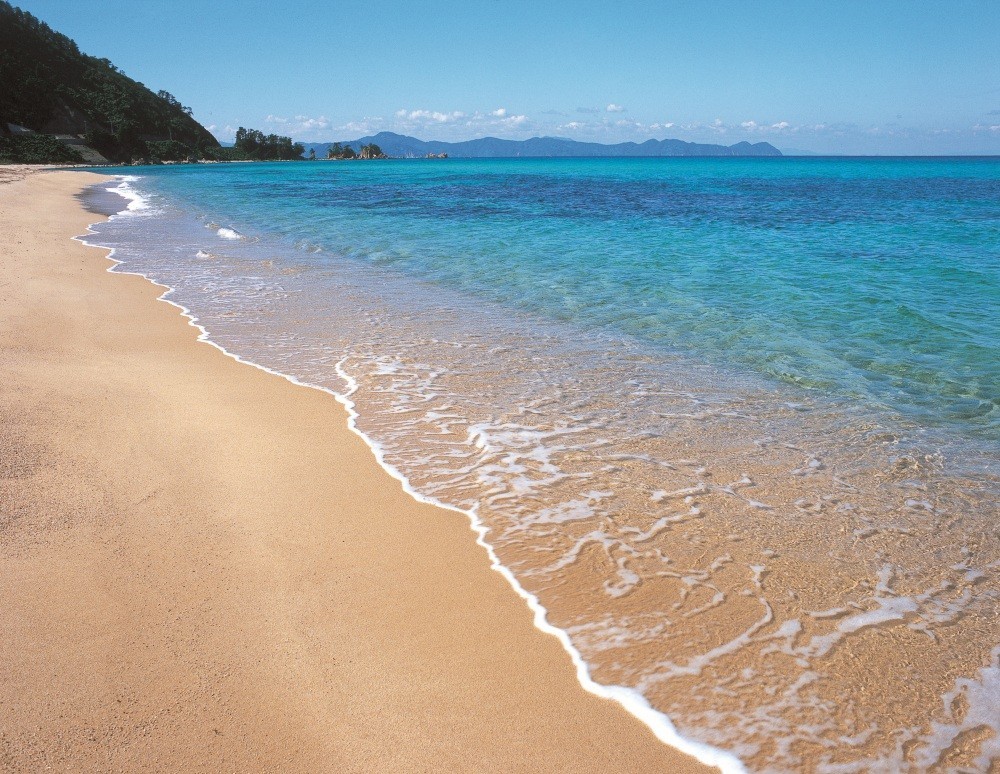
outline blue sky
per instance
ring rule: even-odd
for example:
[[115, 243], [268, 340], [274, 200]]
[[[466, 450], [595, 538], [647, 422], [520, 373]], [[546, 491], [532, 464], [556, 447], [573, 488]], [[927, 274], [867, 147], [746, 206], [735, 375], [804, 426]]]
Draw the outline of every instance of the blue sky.
[[603, 142], [671, 137], [704, 142], [768, 141], [781, 148], [836, 153], [1000, 153], [1000, 2], [993, 0], [826, 2], [687, 2], [449, 1], [349, 3], [322, 1], [140, 0], [14, 0], [16, 4], [77, 41], [84, 52], [107, 58], [151, 88], [170, 90], [223, 140], [242, 124], [312, 142], [352, 138], [386, 129], [429, 139], [457, 140], [489, 135], [515, 139], [547, 134]]

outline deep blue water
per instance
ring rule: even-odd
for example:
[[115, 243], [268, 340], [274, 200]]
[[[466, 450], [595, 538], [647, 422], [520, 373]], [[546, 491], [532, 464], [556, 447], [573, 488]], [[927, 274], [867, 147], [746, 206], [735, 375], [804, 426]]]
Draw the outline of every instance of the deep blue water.
[[589, 329], [601, 328], [806, 387], [869, 402], [921, 425], [944, 425], [963, 434], [996, 438], [1000, 424], [1000, 159], [518, 159], [256, 164], [143, 168], [143, 185], [187, 203], [203, 215], [254, 236], [323, 248], [312, 260], [366, 262], [479, 297]]

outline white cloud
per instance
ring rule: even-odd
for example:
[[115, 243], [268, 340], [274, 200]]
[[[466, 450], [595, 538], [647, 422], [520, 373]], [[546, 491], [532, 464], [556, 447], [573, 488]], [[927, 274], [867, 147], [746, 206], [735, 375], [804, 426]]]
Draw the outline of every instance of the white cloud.
[[625, 112], [625, 107], [614, 103], [609, 103], [606, 108], [606, 112], [612, 113], [616, 113]]
[[477, 111], [470, 113], [458, 110], [444, 112], [422, 109], [401, 109], [395, 112], [395, 129], [402, 132], [415, 132], [427, 139], [467, 139], [469, 130], [476, 134], [494, 133], [500, 135], [527, 130], [532, 124], [531, 119], [525, 114], [511, 114], [507, 108], [501, 107], [487, 111]]
[[448, 113], [421, 109], [408, 111], [405, 109], [401, 109], [396, 112], [396, 117], [410, 123], [422, 124], [435, 123], [442, 124], [455, 122], [465, 117], [465, 113], [459, 111], [455, 111]]
[[360, 120], [348, 122], [336, 128], [341, 131], [359, 135], [370, 134], [378, 131], [384, 126], [384, 119], [380, 117], [366, 117]]
[[635, 139], [637, 134], [642, 135], [660, 134], [675, 127], [675, 122], [657, 122], [648, 124], [632, 119], [625, 119], [611, 120], [606, 116], [600, 120], [592, 121], [582, 121], [574, 120], [554, 127], [555, 131], [569, 133], [576, 138], [602, 142], [615, 143]]
[[290, 118], [269, 114], [263, 121], [266, 128], [290, 136], [294, 139], [301, 139], [307, 141], [322, 139], [334, 125], [326, 116], [312, 117], [300, 114]]
[[691, 132], [700, 133], [709, 132], [715, 134], [725, 134], [731, 127], [724, 122], [721, 118], [717, 118], [708, 124], [696, 121], [678, 125], [678, 129], [685, 132]]
[[[797, 132], [801, 127], [793, 127], [789, 122], [785, 121], [776, 122], [771, 124], [763, 124], [759, 123], [754, 120], [748, 120], [740, 123], [738, 126], [747, 132], [783, 132], [786, 130]], [[813, 127], [817, 130], [824, 128], [823, 124], [818, 124]], [[737, 127], [733, 126], [729, 128], [735, 129]]]
[[312, 118], [304, 115], [296, 115], [295, 120], [298, 124], [298, 131], [310, 131], [316, 129], [327, 129], [331, 127], [331, 122], [325, 117]]

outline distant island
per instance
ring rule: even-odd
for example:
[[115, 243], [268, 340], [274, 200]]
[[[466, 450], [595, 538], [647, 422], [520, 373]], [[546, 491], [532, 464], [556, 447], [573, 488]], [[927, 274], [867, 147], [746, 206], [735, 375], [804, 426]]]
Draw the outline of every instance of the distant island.
[[[333, 143], [327, 147], [325, 159], [330, 160], [352, 160], [357, 159], [361, 160], [378, 159], [383, 159], [388, 157], [380, 147], [376, 144], [362, 144], [358, 150], [348, 145], [344, 146], [339, 143]], [[315, 148], [310, 148], [309, 153], [309, 158], [313, 159], [317, 158]]]
[[577, 141], [566, 138], [550, 137], [537, 137], [525, 140], [509, 140], [491, 137], [460, 142], [426, 141], [390, 132], [381, 132], [375, 135], [348, 141], [305, 144], [307, 151], [319, 157], [326, 157], [332, 147], [349, 148], [359, 154], [364, 146], [377, 145], [386, 156], [400, 158], [416, 158], [439, 157], [443, 154], [452, 158], [565, 157], [730, 157], [782, 156], [781, 150], [766, 142], [750, 143], [743, 141], [730, 146], [687, 142], [678, 139], [648, 140], [641, 143], [629, 142], [610, 144]]

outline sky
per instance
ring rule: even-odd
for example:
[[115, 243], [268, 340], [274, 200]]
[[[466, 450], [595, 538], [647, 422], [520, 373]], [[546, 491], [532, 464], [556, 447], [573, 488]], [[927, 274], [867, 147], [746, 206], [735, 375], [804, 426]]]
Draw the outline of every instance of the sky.
[[386, 130], [428, 139], [453, 141], [488, 136], [518, 139], [550, 135], [604, 143], [671, 138], [702, 142], [768, 141], [783, 150], [844, 154], [1000, 154], [1000, 0], [826, 0], [597, 2], [561, 0], [383, 0], [370, 4], [315, 0], [12, 0], [95, 56], [108, 58], [130, 76], [156, 90], [165, 88], [194, 110], [194, 117], [221, 139], [231, 140], [238, 126], [257, 128], [307, 142], [348, 140]]

